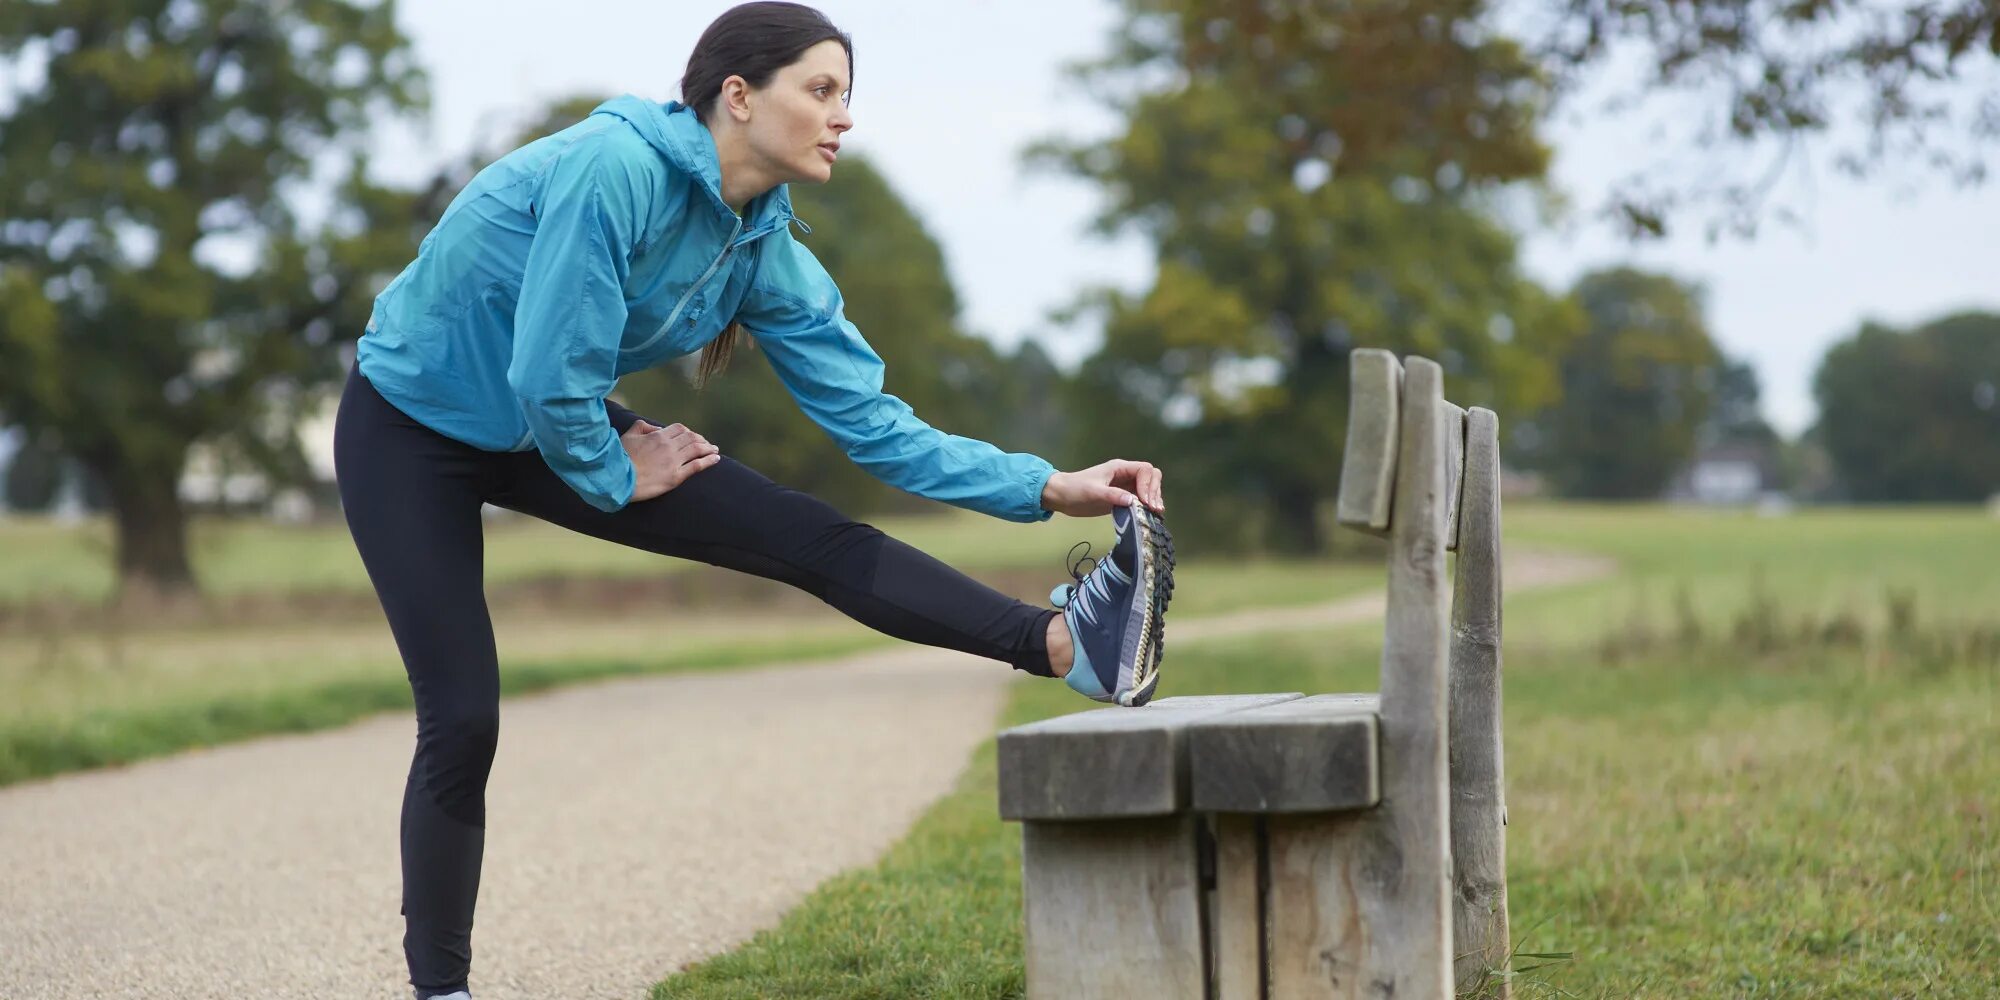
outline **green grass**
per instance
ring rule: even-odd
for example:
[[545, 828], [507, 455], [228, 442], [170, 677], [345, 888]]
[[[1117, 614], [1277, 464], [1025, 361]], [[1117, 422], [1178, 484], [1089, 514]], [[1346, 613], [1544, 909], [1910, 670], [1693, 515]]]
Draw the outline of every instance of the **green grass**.
[[[1872, 626], [1858, 639], [1762, 649], [1732, 630], [1747, 615], [1808, 619], [1866, 603], [1878, 586], [1913, 587], [1919, 615], [1944, 633], [1968, 620], [1990, 630], [1999, 616], [1975, 612], [1998, 585], [1977, 571], [2000, 558], [2000, 530], [1966, 512], [1856, 513], [1764, 520], [1639, 508], [1525, 509], [1513, 515], [1511, 540], [1607, 552], [1629, 562], [1631, 577], [1510, 598], [1506, 698], [1511, 913], [1517, 949], [1575, 955], [1522, 977], [1521, 997], [1993, 997], [2000, 904], [2000, 667], [1992, 650], [1969, 658], [1929, 656], [1936, 643]], [[658, 984], [654, 997], [684, 1000], [745, 997], [1021, 997], [1018, 830], [997, 820], [993, 745], [986, 743], [959, 782], [876, 867], [835, 878], [752, 942]], [[1375, 689], [1379, 629], [1368, 627], [1178, 648], [1164, 694]], [[1700, 636], [1661, 635], [1609, 663], [1599, 653], [1651, 601], [1667, 617], [1670, 589], [1685, 583]], [[1022, 681], [1002, 719], [1007, 726], [1090, 707], [1055, 683]]]
[[1773, 600], [1800, 613], [1830, 614], [1849, 611], [1879, 626], [1889, 591], [1908, 592], [1925, 620], [2000, 620], [2000, 575], [1991, 568], [2000, 555], [2000, 522], [1971, 507], [1839, 508], [1807, 509], [1782, 517], [1688, 508], [1544, 503], [1511, 507], [1506, 514], [1509, 545], [1590, 551], [1615, 557], [1621, 570], [1617, 581], [1554, 604], [1524, 603], [1517, 633], [1548, 639], [1595, 638], [1607, 620], [1624, 619], [1638, 604], [1663, 612], [1683, 590], [1700, 615], [1717, 620], [1736, 613], [1759, 587]]

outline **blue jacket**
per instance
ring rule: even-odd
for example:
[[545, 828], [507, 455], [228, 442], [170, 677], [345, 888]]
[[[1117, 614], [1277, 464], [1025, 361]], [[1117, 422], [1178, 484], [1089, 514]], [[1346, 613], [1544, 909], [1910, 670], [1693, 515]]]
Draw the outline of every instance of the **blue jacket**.
[[538, 449], [550, 467], [593, 506], [611, 512], [630, 502], [635, 473], [602, 404], [619, 377], [701, 349], [739, 318], [799, 406], [860, 465], [886, 483], [919, 495], [1016, 521], [1046, 520], [1039, 496], [1054, 467], [1037, 457], [938, 431], [917, 418], [904, 401], [883, 391], [884, 364], [844, 315], [841, 294], [822, 266], [792, 235], [789, 191], [782, 185], [752, 201], [741, 218], [721, 200], [719, 160], [712, 136], [687, 107], [625, 96], [606, 102], [579, 124], [528, 144], [483, 169], [454, 199], [413, 260], [379, 295], [358, 349], [358, 367], [384, 397], [415, 419], [446, 436], [491, 452]]

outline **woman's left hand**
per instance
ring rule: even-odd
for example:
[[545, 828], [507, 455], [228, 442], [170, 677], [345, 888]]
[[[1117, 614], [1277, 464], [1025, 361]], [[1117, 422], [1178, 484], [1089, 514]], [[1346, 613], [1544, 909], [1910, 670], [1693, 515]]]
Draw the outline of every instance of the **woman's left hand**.
[[1130, 505], [1141, 500], [1154, 511], [1164, 512], [1161, 470], [1149, 463], [1116, 459], [1075, 472], [1057, 472], [1048, 479], [1040, 500], [1045, 509], [1075, 517], [1091, 517], [1108, 515], [1113, 507]]

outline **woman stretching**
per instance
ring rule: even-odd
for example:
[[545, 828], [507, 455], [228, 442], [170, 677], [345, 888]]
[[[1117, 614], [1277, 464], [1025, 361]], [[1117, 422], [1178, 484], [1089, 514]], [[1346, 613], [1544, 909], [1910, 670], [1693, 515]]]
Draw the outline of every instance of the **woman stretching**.
[[[850, 118], [851, 42], [818, 11], [791, 3], [750, 3], [725, 12], [699, 39], [680, 85], [685, 104], [614, 98], [577, 125], [523, 146], [481, 171], [454, 200], [409, 266], [378, 296], [339, 407], [335, 459], [346, 520], [393, 630], [413, 691], [419, 732], [401, 809], [404, 947], [416, 998], [469, 998], [470, 937], [483, 848], [484, 794], [498, 734], [499, 688], [495, 641], [482, 590], [482, 503], [494, 503], [601, 539], [785, 581], [886, 635], [999, 660], [1106, 702], [1138, 707], [1153, 697], [1173, 564], [1157, 467], [1117, 460], [1074, 472], [929, 427], [883, 388], [883, 363], [844, 316], [837, 286], [793, 235], [787, 183], [828, 181]], [[919, 495], [1019, 522], [1110, 514], [1116, 534], [1111, 556], [1054, 590], [1051, 610], [1006, 597], [811, 496], [773, 483], [677, 422], [659, 426], [606, 399], [619, 376], [701, 350], [700, 381], [722, 369], [737, 338], [747, 330], [802, 410], [876, 478]]]

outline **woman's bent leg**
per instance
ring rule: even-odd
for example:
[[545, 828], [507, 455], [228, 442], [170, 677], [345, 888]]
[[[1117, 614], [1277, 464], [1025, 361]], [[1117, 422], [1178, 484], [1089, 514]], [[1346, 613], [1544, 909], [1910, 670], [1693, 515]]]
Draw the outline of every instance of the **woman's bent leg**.
[[588, 505], [546, 467], [536, 454], [511, 456], [506, 483], [491, 501], [589, 535], [672, 556], [688, 558], [784, 582], [806, 590], [862, 624], [907, 641], [954, 649], [1005, 662], [1033, 674], [1051, 677], [1045, 634], [1056, 611], [1032, 606], [1001, 593], [869, 525], [848, 519], [822, 500], [778, 484], [728, 456], [662, 496], [608, 514]]
[[482, 587], [483, 540], [480, 519], [483, 485], [491, 480], [492, 457], [436, 434], [399, 412], [356, 373], [343, 394], [336, 426], [335, 455], [339, 488], [347, 521], [398, 644], [413, 691], [418, 724], [417, 743], [406, 784], [401, 820], [404, 945], [413, 986], [420, 998], [468, 988], [470, 937], [483, 848], [485, 786], [495, 750], [498, 722], [498, 675], [494, 638]]

